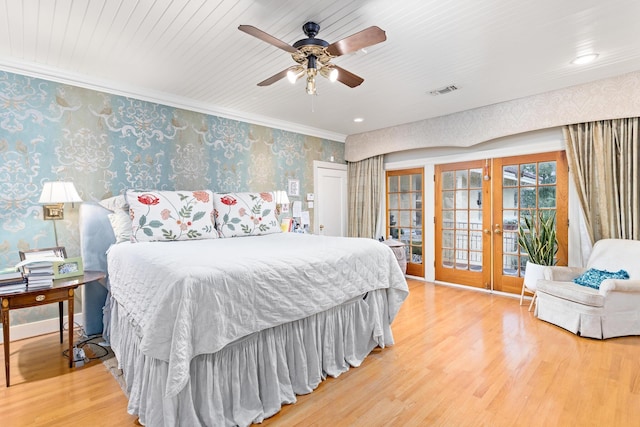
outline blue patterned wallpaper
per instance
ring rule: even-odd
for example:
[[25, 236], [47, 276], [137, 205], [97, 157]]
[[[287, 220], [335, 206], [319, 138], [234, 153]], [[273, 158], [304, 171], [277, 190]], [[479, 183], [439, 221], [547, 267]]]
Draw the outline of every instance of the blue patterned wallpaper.
[[[0, 268], [18, 263], [18, 250], [55, 246], [53, 222], [42, 220], [42, 208], [38, 203], [43, 181], [73, 181], [82, 199], [95, 201], [124, 192], [127, 188], [150, 189], [210, 189], [214, 191], [268, 191], [287, 188], [288, 178], [300, 179], [300, 195], [313, 192], [313, 160], [328, 161], [333, 156], [336, 162], [344, 163], [344, 147], [343, 143], [218, 117], [82, 88], [0, 71]], [[66, 247], [68, 256], [79, 256], [78, 207], [66, 205], [64, 219], [56, 223], [59, 244]], [[11, 313], [12, 325], [56, 316], [57, 312], [54, 304]]]

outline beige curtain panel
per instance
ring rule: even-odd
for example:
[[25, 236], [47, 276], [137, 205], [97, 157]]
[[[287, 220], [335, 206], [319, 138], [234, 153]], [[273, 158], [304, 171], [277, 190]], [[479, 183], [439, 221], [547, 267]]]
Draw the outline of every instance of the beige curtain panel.
[[348, 194], [348, 237], [360, 237], [375, 238], [376, 229], [381, 203], [384, 174], [383, 165], [383, 156], [381, 155], [362, 160], [362, 161], [348, 163], [348, 181], [349, 185]]
[[565, 126], [563, 130], [567, 146], [567, 156], [571, 175], [573, 176], [584, 213], [586, 225], [592, 243], [604, 238], [616, 238], [640, 240], [640, 191], [639, 174], [640, 156], [638, 128], [638, 117], [576, 124]]

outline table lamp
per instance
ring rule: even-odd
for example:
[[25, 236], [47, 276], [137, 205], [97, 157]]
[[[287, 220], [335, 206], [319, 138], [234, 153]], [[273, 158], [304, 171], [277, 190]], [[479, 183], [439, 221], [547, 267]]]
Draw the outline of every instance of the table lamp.
[[54, 220], [54, 231], [56, 246], [58, 246], [58, 240], [56, 224], [56, 220], [64, 219], [64, 203], [73, 203], [82, 201], [73, 183], [69, 182], [53, 181], [55, 182], [45, 182], [43, 188], [39, 201], [40, 204], [43, 204], [43, 218], [46, 220]]

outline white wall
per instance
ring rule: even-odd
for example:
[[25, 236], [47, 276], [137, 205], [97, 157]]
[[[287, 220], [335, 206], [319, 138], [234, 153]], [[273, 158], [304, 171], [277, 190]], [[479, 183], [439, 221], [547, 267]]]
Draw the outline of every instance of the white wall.
[[[434, 225], [433, 219], [435, 215], [434, 206], [435, 199], [434, 176], [435, 165], [493, 158], [513, 156], [563, 150], [565, 149], [565, 143], [561, 128], [552, 128], [495, 139], [469, 148], [449, 147], [428, 148], [392, 153], [385, 155], [385, 170], [393, 170], [424, 167], [424, 221], [425, 231], [423, 259], [425, 266], [425, 279], [432, 282], [435, 277], [434, 260], [435, 262]], [[580, 230], [581, 214], [573, 180], [569, 177], [569, 246], [568, 250], [569, 266], [582, 266], [582, 258]]]

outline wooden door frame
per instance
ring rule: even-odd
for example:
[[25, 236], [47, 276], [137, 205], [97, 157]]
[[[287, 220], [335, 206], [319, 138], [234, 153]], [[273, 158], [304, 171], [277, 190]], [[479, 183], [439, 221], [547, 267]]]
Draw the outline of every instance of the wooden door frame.
[[[492, 160], [493, 177], [502, 180], [502, 165], [514, 164], [538, 163], [548, 161], [556, 161], [556, 232], [558, 242], [557, 265], [567, 265], [568, 253], [568, 165], [565, 150], [549, 152], [496, 158]], [[502, 235], [493, 232], [492, 236], [494, 249], [493, 270], [493, 283], [495, 290], [510, 293], [521, 293], [523, 277], [502, 275], [502, 256], [501, 252], [502, 244]], [[493, 210], [491, 214], [491, 218], [499, 218], [502, 224], [502, 189], [502, 185], [493, 186]], [[557, 202], [563, 200], [567, 202], [561, 204]]]
[[421, 243], [422, 257], [422, 263], [420, 264], [413, 263], [411, 260], [411, 246], [408, 250], [408, 256], [406, 260], [407, 264], [407, 269], [406, 274], [411, 276], [420, 277], [424, 277], [425, 275], [425, 219], [424, 211], [425, 201], [425, 176], [424, 167], [419, 167], [415, 168], [405, 169], [385, 170], [385, 235], [389, 237], [390, 224], [388, 223], [390, 202], [389, 201], [389, 197], [388, 180], [390, 176], [394, 176], [418, 174], [422, 175], [421, 196], [422, 205], [421, 212], [422, 216], [421, 227], [422, 245]]
[[441, 185], [441, 173], [447, 171], [453, 171], [463, 169], [483, 169], [485, 162], [484, 160], [469, 161], [454, 163], [449, 163], [442, 165], [435, 165], [434, 172], [434, 201], [435, 205], [434, 212], [434, 243], [435, 247], [434, 270], [436, 280], [446, 282], [465, 285], [485, 289], [489, 289], [491, 282], [491, 263], [487, 263], [487, 268], [484, 268], [485, 259], [490, 256], [491, 246], [491, 236], [486, 231], [490, 225], [488, 222], [490, 218], [491, 209], [490, 196], [490, 185], [483, 180], [482, 191], [483, 202], [482, 211], [483, 220], [482, 221], [483, 268], [481, 272], [475, 272], [468, 270], [460, 270], [452, 269], [449, 271], [443, 268], [439, 269], [438, 264], [442, 262], [442, 225], [438, 221], [441, 217], [442, 210]]

